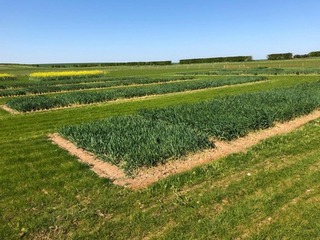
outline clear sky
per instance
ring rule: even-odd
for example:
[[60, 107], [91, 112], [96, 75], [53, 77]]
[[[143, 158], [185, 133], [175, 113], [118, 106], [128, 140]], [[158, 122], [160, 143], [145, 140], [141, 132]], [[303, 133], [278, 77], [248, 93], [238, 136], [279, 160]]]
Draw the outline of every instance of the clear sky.
[[251, 55], [256, 59], [266, 58], [266, 54], [281, 52], [291, 52], [295, 54], [303, 54], [311, 51], [320, 50], [320, 0], [315, 0], [0, 0], [0, 62], [33, 63], [92, 62], [140, 61], [169, 60], [177, 61], [184, 58], [211, 57], [243, 55]]

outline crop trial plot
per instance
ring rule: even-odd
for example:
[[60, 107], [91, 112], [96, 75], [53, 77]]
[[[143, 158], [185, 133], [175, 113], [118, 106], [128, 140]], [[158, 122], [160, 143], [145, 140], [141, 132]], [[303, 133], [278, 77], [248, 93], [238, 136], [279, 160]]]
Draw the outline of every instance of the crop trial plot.
[[260, 82], [268, 79], [265, 77], [246, 76], [244, 77], [234, 77], [219, 79], [211, 79], [166, 83], [142, 86], [125, 87], [96, 91], [75, 92], [63, 93], [53, 96], [44, 95], [38, 96], [27, 96], [11, 99], [6, 102], [8, 106], [18, 111], [25, 112], [35, 111], [75, 105], [96, 103], [115, 100], [118, 99], [126, 99], [135, 97], [139, 97], [151, 95], [159, 95], [163, 94], [188, 91], [189, 90], [196, 90], [238, 84]]
[[133, 175], [141, 168], [158, 166], [171, 160], [177, 159], [215, 146], [211, 139], [232, 140], [246, 136], [249, 132], [272, 127], [277, 122], [283, 122], [291, 120], [299, 116], [309, 114], [320, 106], [320, 82], [304, 84], [293, 87], [258, 93], [244, 94], [238, 96], [226, 97], [210, 101], [187, 105], [175, 106], [162, 109], [148, 110], [140, 110], [138, 115], [123, 117], [115, 117], [84, 124], [64, 127], [59, 131], [60, 135], [74, 143], [79, 147], [93, 153], [100, 159], [115, 165], [124, 170], [126, 174]]

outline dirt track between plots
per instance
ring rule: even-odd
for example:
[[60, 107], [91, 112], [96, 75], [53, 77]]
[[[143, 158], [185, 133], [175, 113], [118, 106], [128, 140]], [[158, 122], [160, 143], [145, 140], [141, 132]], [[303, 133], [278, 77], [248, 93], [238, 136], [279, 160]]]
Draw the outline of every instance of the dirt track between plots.
[[133, 178], [127, 177], [121, 169], [113, 165], [98, 159], [91, 153], [77, 147], [69, 141], [56, 134], [49, 135], [50, 139], [56, 144], [78, 158], [79, 161], [90, 165], [91, 169], [101, 177], [106, 177], [111, 179], [114, 184], [130, 188], [135, 190], [144, 188], [158, 181], [171, 175], [186, 171], [194, 167], [199, 166], [229, 155], [235, 153], [243, 152], [263, 140], [276, 135], [288, 133], [315, 119], [320, 118], [320, 110], [316, 110], [311, 114], [297, 118], [291, 121], [277, 124], [271, 128], [251, 133], [244, 137], [230, 142], [214, 141], [216, 145], [215, 149], [206, 150], [202, 152], [188, 155], [182, 160], [171, 161], [156, 167], [140, 169]]
[[21, 113], [11, 108], [6, 105], [1, 105], [0, 107], [4, 110], [12, 114], [19, 114]]

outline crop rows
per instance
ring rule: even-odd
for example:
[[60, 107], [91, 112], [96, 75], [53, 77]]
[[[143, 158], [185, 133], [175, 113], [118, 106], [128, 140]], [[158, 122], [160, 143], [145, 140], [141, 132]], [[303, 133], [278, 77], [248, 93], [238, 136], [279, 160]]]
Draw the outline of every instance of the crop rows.
[[235, 96], [230, 96], [206, 102], [185, 106], [175, 106], [162, 109], [152, 110], [141, 110], [140, 114], [145, 117], [154, 121], [161, 120], [171, 123], [182, 123], [216, 138], [223, 140], [231, 140], [246, 135], [248, 131], [262, 129], [272, 126], [275, 121], [284, 121], [292, 119], [300, 115], [306, 114], [319, 107], [320, 101], [320, 81], [315, 83], [296, 85], [298, 86], [280, 90], [276, 90], [258, 93], [246, 94]]
[[227, 69], [208, 71], [187, 72], [183, 72], [177, 73], [175, 74], [182, 75], [188, 75], [192, 76], [193, 75], [290, 75], [294, 74], [297, 75], [320, 74], [320, 69], [318, 68], [309, 68], [286, 69], [278, 68], [258, 67], [260, 68], [244, 69]]
[[198, 132], [181, 124], [169, 124], [163, 121], [155, 121], [149, 120], [140, 116], [122, 116], [76, 126], [68, 126], [61, 129], [60, 134], [65, 137], [74, 142], [79, 146], [93, 152], [101, 158], [116, 165], [120, 166], [128, 172], [142, 166], [152, 166], [165, 161], [170, 158], [183, 156], [188, 152], [194, 152], [204, 148], [214, 147], [213, 143], [210, 142], [206, 135]]
[[79, 90], [83, 90], [97, 88], [104, 88], [120, 86], [126, 86], [136, 84], [143, 84], [158, 83], [169, 82], [173, 81], [180, 80], [180, 81], [193, 79], [195, 77], [166, 77], [164, 78], [138, 78], [122, 80], [112, 81], [101, 82], [81, 84], [82, 83], [76, 84], [52, 85], [42, 84], [34, 85], [36, 84], [30, 85], [24, 88], [14, 89], [8, 89], [0, 90], [0, 97], [9, 96], [13, 96], [33, 94], [38, 94], [54, 92], [70, 91]]
[[82, 78], [66, 79], [62, 80], [40, 81], [18, 82], [13, 82], [4, 84], [0, 84], [0, 89], [17, 89], [33, 87], [57, 86], [65, 85], [84, 84], [98, 83], [109, 82], [118, 81], [116, 82], [127, 81], [137, 81], [135, 82], [143, 81], [147, 81], [151, 79], [156, 79], [159, 81], [163, 80], [163, 81], [191, 79], [196, 78], [193, 76], [182, 76], [184, 77], [178, 76], [180, 77], [161, 77], [157, 78], [141, 77], [113, 77], [91, 78]]
[[320, 82], [300, 85], [294, 87], [270, 91], [232, 96], [222, 98], [190, 105], [183, 105], [151, 110], [141, 110], [138, 114], [127, 117], [115, 117], [86, 124], [63, 127], [59, 133], [79, 146], [98, 155], [102, 159], [117, 165], [129, 173], [142, 166], [153, 166], [173, 158], [179, 157], [191, 152], [214, 147], [209, 139], [213, 137], [226, 140], [231, 140], [246, 135], [249, 131], [268, 128], [278, 121], [286, 121], [301, 115], [309, 113], [320, 106]]
[[232, 77], [219, 80], [216, 79], [212, 80], [201, 80], [177, 82], [157, 84], [158, 85], [139, 86], [124, 88], [117, 88], [100, 91], [80, 92], [63, 93], [55, 96], [27, 96], [8, 100], [6, 104], [13, 109], [24, 112], [54, 108], [59, 107], [69, 106], [77, 104], [87, 104], [108, 101], [124, 98], [141, 97], [141, 96], [154, 95], [192, 90], [202, 89], [227, 85], [238, 84], [267, 80], [265, 77]]
[[73, 79], [61, 80], [43, 81], [17, 82], [13, 82], [9, 84], [5, 84], [0, 85], [0, 89], [17, 89], [33, 87], [58, 86], [81, 84], [83, 84], [81, 85], [98, 83], [113, 82], [120, 82], [118, 83], [127, 82], [140, 83], [146, 81], [146, 82], [151, 81], [157, 81], [161, 82], [178, 80], [190, 80], [196, 78], [193, 76], [179, 76], [177, 77], [159, 77], [155, 78], [143, 77], [121, 77], [109, 78], [111, 77], [103, 78]]

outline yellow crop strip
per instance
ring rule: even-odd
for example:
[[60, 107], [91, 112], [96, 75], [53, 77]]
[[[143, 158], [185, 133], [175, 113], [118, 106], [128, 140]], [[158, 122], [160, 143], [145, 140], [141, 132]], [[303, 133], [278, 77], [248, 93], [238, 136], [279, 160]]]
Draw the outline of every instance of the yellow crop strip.
[[84, 70], [82, 71], [70, 71], [52, 72], [38, 72], [32, 73], [28, 76], [31, 78], [36, 79], [45, 79], [60, 78], [64, 78], [83, 77], [88, 77], [101, 76], [107, 73], [106, 71], [98, 70]]
[[0, 78], [13, 78], [16, 76], [12, 74], [2, 73], [4, 74], [0, 74]]

